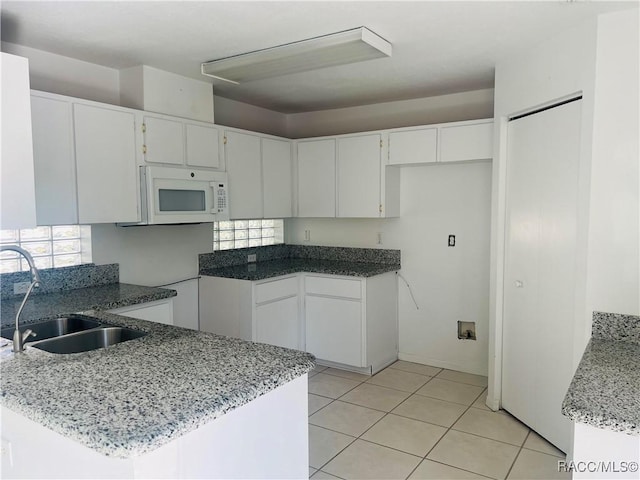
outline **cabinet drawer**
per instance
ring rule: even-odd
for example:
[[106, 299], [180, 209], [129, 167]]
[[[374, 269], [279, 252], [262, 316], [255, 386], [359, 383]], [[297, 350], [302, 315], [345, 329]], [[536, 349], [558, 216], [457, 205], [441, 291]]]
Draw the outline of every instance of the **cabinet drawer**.
[[353, 280], [337, 278], [331, 278], [311, 276], [305, 276], [305, 292], [308, 294], [314, 294], [339, 297], [357, 299], [361, 299], [361, 286], [362, 284], [360, 280]]
[[284, 279], [262, 283], [255, 286], [255, 303], [260, 304], [278, 299], [296, 295], [298, 294], [298, 281], [296, 276]]

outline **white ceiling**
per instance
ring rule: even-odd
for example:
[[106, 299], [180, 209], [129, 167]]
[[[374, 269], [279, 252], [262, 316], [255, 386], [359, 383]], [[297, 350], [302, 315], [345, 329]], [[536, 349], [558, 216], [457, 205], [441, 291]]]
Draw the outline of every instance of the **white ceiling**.
[[[117, 69], [143, 64], [213, 83], [216, 95], [242, 101], [285, 113], [308, 111], [430, 96], [493, 87], [494, 65], [503, 56], [512, 55], [552, 34], [583, 22], [603, 12], [638, 6], [638, 2], [580, 1], [528, 2], [387, 1], [375, 2], [248, 2], [180, 1], [150, 2], [111, 1], [107, 2], [17, 1], [2, 0], [2, 40], [71, 57]], [[393, 57], [251, 82], [238, 86], [216, 81], [200, 74], [200, 62], [216, 59], [353, 28], [364, 25], [393, 44]]]

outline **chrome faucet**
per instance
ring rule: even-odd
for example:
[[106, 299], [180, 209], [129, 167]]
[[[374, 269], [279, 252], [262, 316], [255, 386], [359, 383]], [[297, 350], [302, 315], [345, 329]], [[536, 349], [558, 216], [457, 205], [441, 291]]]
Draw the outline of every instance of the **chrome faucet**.
[[12, 245], [4, 245], [0, 247], [0, 251], [14, 251], [22, 255], [28, 262], [32, 279], [24, 298], [17, 312], [15, 320], [15, 329], [13, 337], [13, 352], [22, 352], [24, 349], [24, 342], [31, 336], [37, 336], [32, 330], [28, 329], [22, 334], [19, 330], [19, 317], [33, 288], [42, 283], [39, 272], [35, 266], [33, 259], [29, 252], [18, 246]]

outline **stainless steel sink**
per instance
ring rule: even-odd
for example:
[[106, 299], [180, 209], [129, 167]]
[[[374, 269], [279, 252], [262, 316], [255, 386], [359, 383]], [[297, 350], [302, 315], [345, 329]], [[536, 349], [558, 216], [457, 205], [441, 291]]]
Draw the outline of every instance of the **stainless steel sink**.
[[64, 335], [59, 337], [32, 343], [33, 347], [44, 350], [51, 353], [64, 354], [78, 353], [103, 348], [120, 343], [142, 337], [147, 333], [123, 327], [103, 327], [91, 330]]
[[[92, 329], [101, 326], [100, 322], [78, 315], [71, 315], [63, 317], [57, 318], [33, 324], [24, 325], [24, 328], [29, 328], [37, 335], [32, 338], [32, 342], [36, 342], [47, 339]], [[15, 327], [6, 327], [0, 331], [0, 337], [12, 340]]]

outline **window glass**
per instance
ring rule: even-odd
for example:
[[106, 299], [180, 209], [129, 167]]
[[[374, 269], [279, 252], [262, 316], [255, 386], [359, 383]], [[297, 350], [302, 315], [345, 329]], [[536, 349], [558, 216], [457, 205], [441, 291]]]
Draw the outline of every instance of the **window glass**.
[[283, 231], [284, 227], [284, 223], [282, 219], [272, 219], [262, 220], [259, 219], [255, 220], [248, 220], [226, 221], [214, 222], [213, 243], [214, 250], [224, 250], [251, 247], [270, 245], [284, 243]]
[[[91, 262], [91, 227], [79, 225], [67, 225], [63, 226], [48, 226], [17, 230], [0, 230], [0, 245], [17, 245], [28, 251], [33, 257], [36, 268], [51, 268], [77, 265]], [[24, 258], [15, 252], [5, 251], [0, 256], [0, 273], [9, 273], [28, 270], [28, 264]]]

